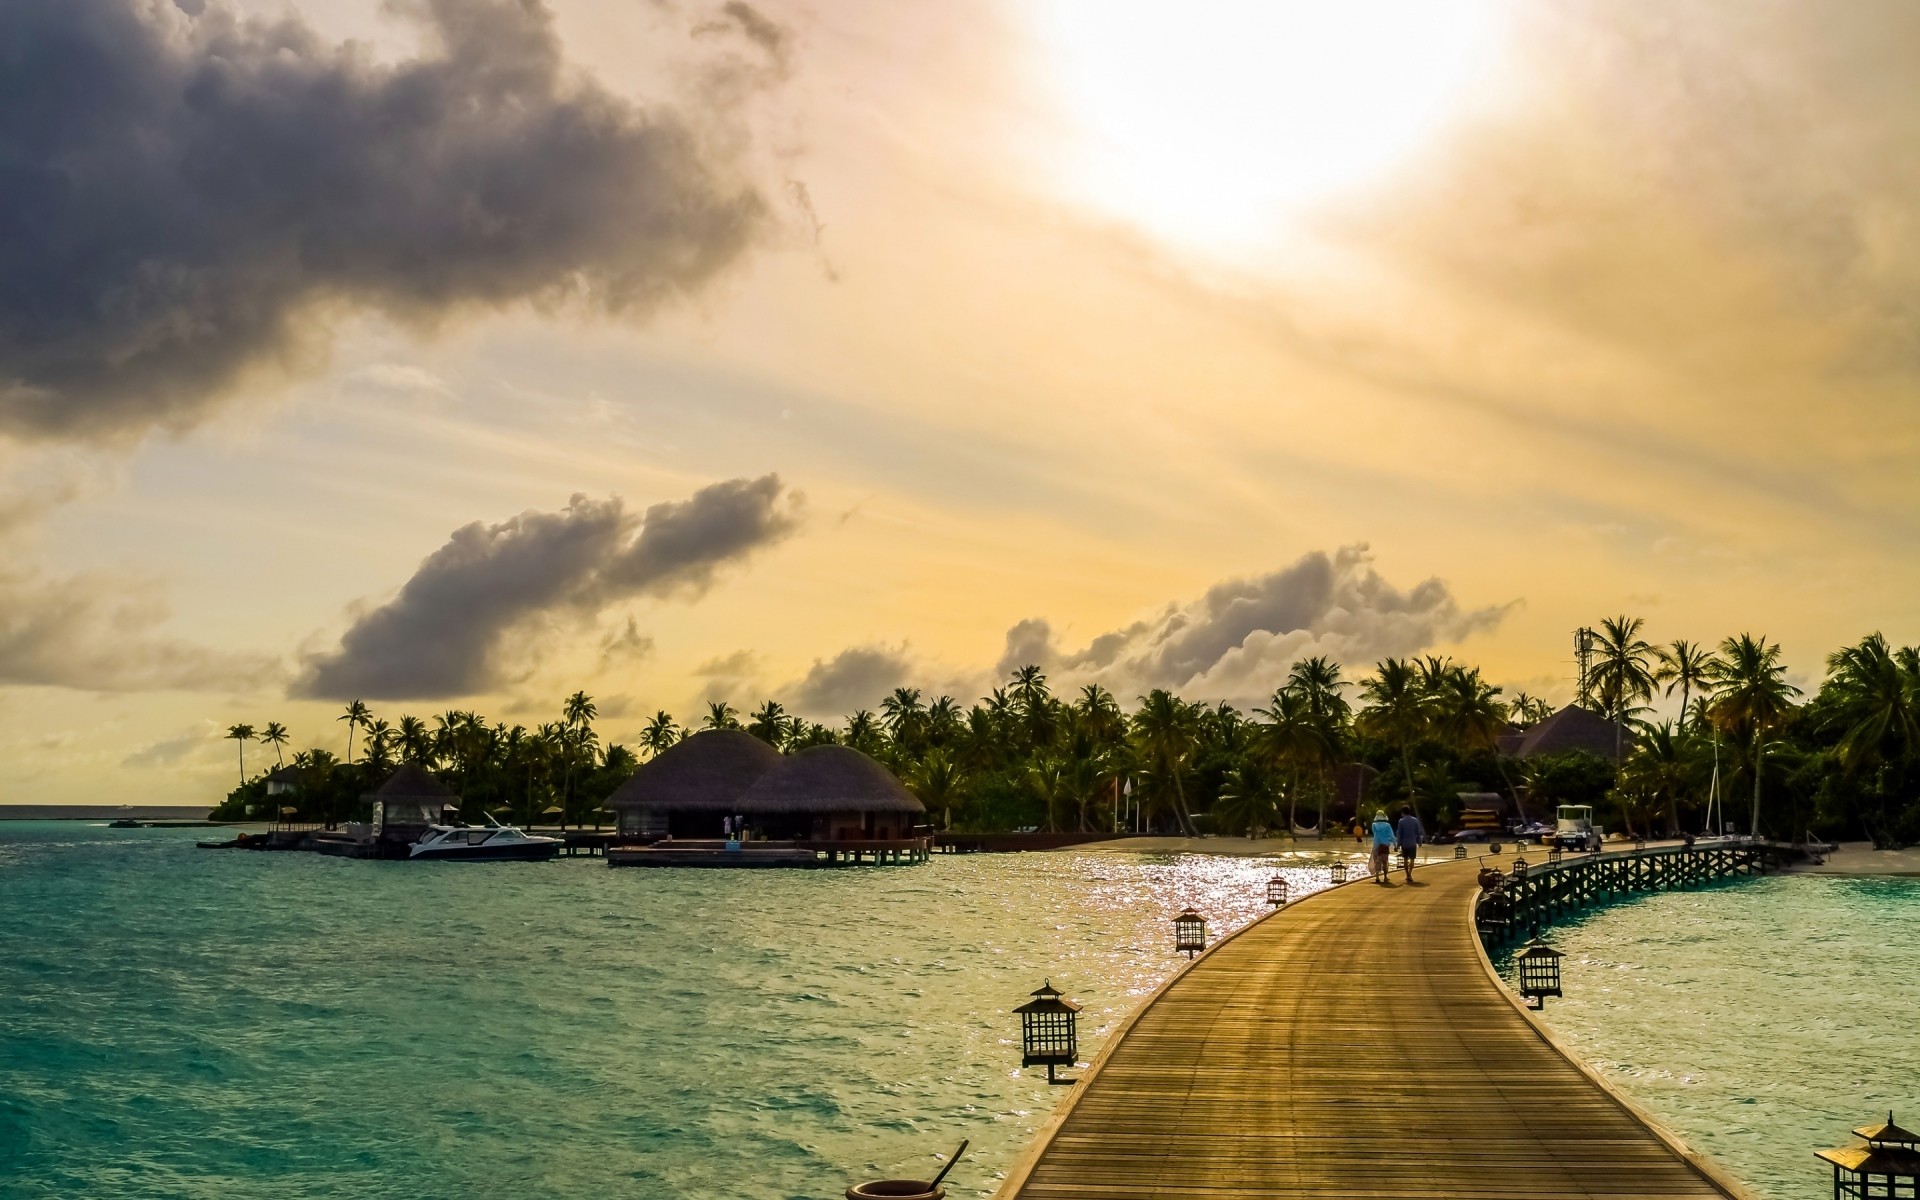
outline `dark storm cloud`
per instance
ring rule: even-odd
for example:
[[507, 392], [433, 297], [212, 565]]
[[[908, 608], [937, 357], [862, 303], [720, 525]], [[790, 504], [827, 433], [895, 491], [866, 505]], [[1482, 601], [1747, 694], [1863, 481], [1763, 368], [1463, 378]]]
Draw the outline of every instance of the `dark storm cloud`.
[[357, 617], [336, 650], [310, 658], [292, 692], [306, 698], [418, 699], [473, 695], [505, 681], [501, 653], [507, 636], [544, 618], [589, 617], [609, 604], [631, 597], [699, 593], [711, 585], [718, 570], [790, 535], [798, 526], [798, 496], [787, 492], [776, 475], [711, 484], [684, 501], [654, 505], [636, 518], [618, 497], [598, 501], [579, 494], [560, 512], [527, 511], [493, 526], [477, 522], [455, 531], [447, 543], [428, 557], [392, 600]]
[[104, 692], [243, 690], [272, 680], [277, 664], [264, 656], [220, 651], [174, 637], [165, 630], [169, 612], [157, 589], [147, 581], [100, 573], [56, 576], [28, 569], [0, 569], [0, 685], [52, 686]]
[[[459, 310], [578, 297], [611, 312], [638, 312], [702, 286], [750, 245], [767, 205], [681, 113], [637, 107], [566, 68], [549, 10], [538, 0], [419, 0], [391, 7], [425, 24], [435, 48], [394, 66], [375, 62], [361, 45], [329, 45], [296, 18], [246, 19], [223, 3], [169, 5], [162, 0], [64, 0], [0, 4], [0, 430], [23, 436], [98, 437], [193, 425], [251, 369], [294, 367], [324, 347], [317, 324], [332, 311], [373, 310], [422, 326]], [[784, 53], [781, 30], [744, 4], [727, 6], [725, 27], [753, 55]], [[724, 124], [745, 88], [702, 102], [701, 129]]]

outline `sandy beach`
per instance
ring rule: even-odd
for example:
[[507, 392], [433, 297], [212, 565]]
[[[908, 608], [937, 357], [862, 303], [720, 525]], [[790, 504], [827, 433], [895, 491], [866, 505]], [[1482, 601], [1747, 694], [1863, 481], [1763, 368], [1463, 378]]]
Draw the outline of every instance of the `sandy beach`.
[[1920, 876], [1920, 847], [1897, 850], [1876, 850], [1867, 842], [1841, 843], [1837, 852], [1827, 855], [1823, 863], [1803, 863], [1790, 868], [1793, 872], [1830, 875], [1857, 876]]

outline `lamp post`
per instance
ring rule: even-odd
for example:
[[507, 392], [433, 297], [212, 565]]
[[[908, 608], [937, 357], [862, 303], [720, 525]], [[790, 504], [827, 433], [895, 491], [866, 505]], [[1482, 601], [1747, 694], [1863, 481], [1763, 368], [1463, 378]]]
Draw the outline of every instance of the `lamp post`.
[[1557, 845], [1549, 849], [1547, 856], [1547, 862], [1549, 866], [1558, 866], [1563, 860], [1563, 849]]
[[1285, 905], [1288, 900], [1288, 882], [1283, 875], [1276, 874], [1266, 883], [1266, 894], [1267, 902], [1272, 906], [1277, 908]]
[[1331, 883], [1335, 885], [1343, 884], [1347, 881], [1348, 869], [1348, 863], [1342, 859], [1331, 864], [1329, 870]]
[[1520, 993], [1536, 1011], [1543, 1008], [1545, 997], [1562, 997], [1560, 963], [1564, 955], [1535, 938], [1517, 958]]
[[1022, 1023], [1023, 1068], [1045, 1064], [1048, 1084], [1072, 1084], [1074, 1080], [1055, 1077], [1056, 1067], [1072, 1067], [1077, 1060], [1077, 1016], [1081, 1006], [1064, 998], [1047, 980], [1041, 988], [1031, 993], [1033, 999], [1013, 1010], [1020, 1015]]
[[1176, 942], [1176, 952], [1187, 952], [1190, 960], [1206, 947], [1205, 918], [1190, 906], [1173, 919]]
[[1468, 851], [1465, 843], [1457, 843], [1454, 855], [1455, 860], [1468, 858]]
[[1523, 856], [1517, 858], [1513, 861], [1512, 868], [1513, 878], [1517, 881], [1527, 879], [1529, 872], [1529, 865]]
[[1816, 1156], [1833, 1166], [1833, 1200], [1866, 1200], [1870, 1198], [1912, 1197], [1920, 1194], [1920, 1136], [1897, 1126], [1891, 1111], [1883, 1125], [1856, 1127], [1852, 1132], [1867, 1144], [1815, 1152]]

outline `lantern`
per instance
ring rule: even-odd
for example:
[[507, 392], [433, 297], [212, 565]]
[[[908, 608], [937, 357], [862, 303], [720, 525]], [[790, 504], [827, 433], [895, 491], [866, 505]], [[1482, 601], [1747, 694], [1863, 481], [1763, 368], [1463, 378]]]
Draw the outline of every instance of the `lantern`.
[[1562, 848], [1556, 845], [1550, 849], [1547, 855], [1547, 861], [1549, 866], [1557, 866], [1563, 861], [1563, 852]]
[[1512, 866], [1513, 877], [1517, 880], [1523, 880], [1528, 877], [1529, 866], [1524, 857], [1516, 857]]
[[1869, 1197], [1913, 1197], [1920, 1194], [1920, 1136], [1898, 1127], [1890, 1110], [1886, 1124], [1856, 1128], [1852, 1132], [1867, 1144], [1816, 1152], [1817, 1157], [1832, 1164], [1834, 1173], [1833, 1196], [1836, 1200], [1864, 1200]]
[[1203, 951], [1206, 946], [1205, 918], [1190, 906], [1173, 919], [1176, 941], [1176, 952], [1188, 952], [1190, 960], [1198, 952]]
[[1022, 1021], [1023, 1068], [1038, 1065], [1046, 1065], [1049, 1084], [1067, 1084], [1075, 1081], [1055, 1078], [1055, 1069], [1059, 1066], [1071, 1067], [1077, 1060], [1077, 1016], [1080, 1006], [1064, 998], [1047, 980], [1042, 987], [1031, 994], [1033, 999], [1015, 1009]]
[[1498, 886], [1497, 879], [1491, 887], [1486, 888], [1478, 900], [1475, 910], [1475, 919], [1478, 930], [1483, 937], [1494, 939], [1504, 938], [1511, 923], [1512, 900]]
[[1520, 993], [1534, 1009], [1543, 1008], [1546, 996], [1561, 997], [1560, 961], [1564, 955], [1535, 938], [1517, 958]]
[[1464, 859], [1468, 857], [1468, 853], [1467, 846], [1463, 843], [1458, 843], [1454, 855], [1455, 859]]
[[1647, 847], [1647, 841], [1643, 838], [1637, 838], [1634, 845], [1635, 852], [1644, 851]]
[[1285, 906], [1288, 899], [1288, 884], [1286, 878], [1282, 875], [1277, 874], [1266, 883], [1266, 895], [1268, 903], [1275, 907]]
[[1343, 884], [1347, 881], [1348, 864], [1343, 860], [1334, 862], [1330, 867], [1330, 882], [1336, 885]]

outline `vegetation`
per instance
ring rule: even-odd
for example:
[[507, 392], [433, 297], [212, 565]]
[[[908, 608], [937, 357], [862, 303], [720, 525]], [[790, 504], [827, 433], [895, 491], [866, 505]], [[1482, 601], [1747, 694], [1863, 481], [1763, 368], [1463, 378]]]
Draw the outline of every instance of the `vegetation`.
[[[1247, 833], [1345, 824], [1361, 806], [1413, 804], [1431, 829], [1454, 827], [1466, 793], [1499, 792], [1522, 818], [1548, 818], [1557, 803], [1593, 804], [1606, 827], [1639, 834], [1702, 830], [1710, 818], [1780, 837], [1867, 837], [1884, 846], [1920, 842], [1920, 649], [1894, 647], [1877, 633], [1828, 657], [1824, 682], [1803, 704], [1774, 642], [1742, 633], [1709, 648], [1684, 640], [1657, 646], [1643, 638], [1644, 621], [1622, 616], [1601, 623], [1585, 691], [1621, 727], [1614, 755], [1571, 752], [1515, 760], [1511, 736], [1549, 717], [1551, 707], [1521, 692], [1509, 701], [1474, 668], [1442, 658], [1384, 659], [1355, 683], [1323, 656], [1296, 663], [1266, 703], [1245, 714], [1230, 705], [1191, 702], [1160, 688], [1137, 697], [1129, 710], [1097, 683], [1059, 697], [1039, 667], [1023, 667], [972, 706], [904, 687], [833, 727], [792, 714], [774, 699], [745, 714], [720, 701], [687, 726], [659, 711], [639, 731], [637, 750], [600, 741], [593, 698], [580, 691], [564, 700], [558, 720], [532, 728], [488, 722], [470, 711], [380, 719], [358, 700], [343, 709], [345, 760], [317, 747], [292, 754], [300, 819], [327, 822], [365, 816], [363, 796], [402, 762], [418, 763], [463, 797], [469, 819], [491, 810], [517, 821], [593, 822], [610, 794], [640, 763], [700, 729], [741, 729], [788, 753], [831, 741], [851, 746], [884, 761], [925, 802], [935, 824], [955, 828]], [[221, 808], [222, 817], [267, 815], [265, 775], [247, 776], [243, 751], [254, 727], [237, 723], [227, 733], [240, 745], [242, 782]], [[288, 730], [271, 721], [258, 736], [284, 764]], [[1678, 695], [1676, 719], [1650, 721], [1651, 703]]]

